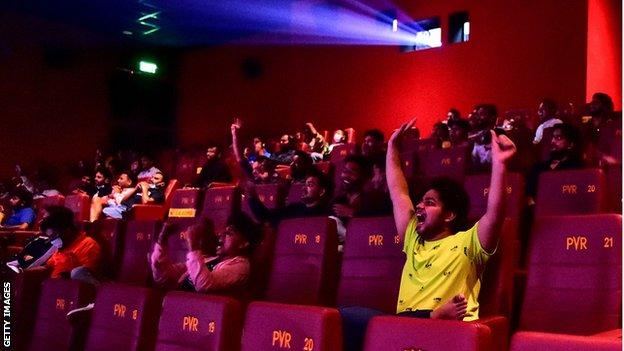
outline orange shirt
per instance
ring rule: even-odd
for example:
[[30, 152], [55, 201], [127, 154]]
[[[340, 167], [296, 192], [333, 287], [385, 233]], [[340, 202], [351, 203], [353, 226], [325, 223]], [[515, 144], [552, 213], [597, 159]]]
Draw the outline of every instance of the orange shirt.
[[51, 278], [58, 278], [64, 272], [69, 272], [75, 268], [83, 266], [94, 272], [98, 272], [101, 254], [101, 249], [98, 243], [93, 238], [89, 237], [82, 231], [77, 238], [68, 247], [64, 247], [53, 255], [47, 262], [46, 265], [52, 269]]

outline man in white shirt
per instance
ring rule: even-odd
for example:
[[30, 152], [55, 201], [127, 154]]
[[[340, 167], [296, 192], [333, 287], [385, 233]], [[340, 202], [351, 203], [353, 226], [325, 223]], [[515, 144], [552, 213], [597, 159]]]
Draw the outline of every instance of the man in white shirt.
[[540, 124], [537, 129], [534, 137], [533, 144], [539, 144], [543, 137], [544, 130], [551, 127], [564, 122], [556, 117], [557, 111], [557, 105], [553, 100], [549, 99], [543, 99], [538, 108], [538, 115], [540, 119]]

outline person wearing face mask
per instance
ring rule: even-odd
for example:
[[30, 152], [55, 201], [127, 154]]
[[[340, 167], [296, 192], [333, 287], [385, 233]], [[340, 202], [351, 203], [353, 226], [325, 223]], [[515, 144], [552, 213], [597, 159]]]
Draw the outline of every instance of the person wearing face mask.
[[94, 196], [91, 202], [90, 215], [90, 221], [93, 222], [99, 218], [104, 211], [106, 209], [109, 214], [117, 215], [118, 217], [113, 218], [121, 218], [121, 214], [127, 210], [126, 206], [122, 204], [124, 202], [134, 195], [137, 189], [134, 185], [136, 184], [136, 177], [128, 171], [122, 171], [118, 177], [117, 184], [112, 187], [112, 192], [104, 197]]
[[[504, 188], [506, 173], [506, 165], [516, 151], [514, 143], [505, 135], [497, 136], [494, 131], [490, 131], [492, 156], [492, 168], [487, 210], [485, 214], [477, 223], [467, 230], [465, 225], [469, 207], [469, 198], [462, 185], [448, 178], [435, 178], [426, 188], [424, 193], [417, 203], [412, 202], [407, 181], [402, 171], [400, 157], [402, 140], [415, 121], [413, 120], [402, 125], [391, 137], [388, 144], [387, 163], [387, 179], [393, 205], [394, 219], [406, 259], [401, 278], [396, 313], [401, 316], [409, 317], [471, 321], [479, 318], [479, 306], [478, 299], [481, 282], [480, 276], [490, 256], [495, 253], [498, 245], [498, 236], [504, 220]], [[368, 319], [383, 312], [360, 307], [345, 307], [340, 310], [342, 316], [347, 350], [354, 350], [360, 347]]]
[[45, 264], [45, 267], [50, 270], [50, 277], [55, 278], [63, 277], [82, 281], [96, 285], [99, 283], [101, 256], [101, 249], [98, 243], [84, 232], [79, 231], [74, 223], [74, 215], [72, 211], [62, 206], [51, 206], [45, 209], [48, 214], [43, 220], [41, 224], [41, 230], [53, 243], [58, 249]]
[[165, 194], [164, 194], [166, 182], [165, 178], [162, 172], [159, 171], [154, 173], [149, 182], [143, 181], [138, 183], [132, 195], [121, 202], [119, 206], [110, 206], [103, 209], [103, 213], [108, 217], [119, 219], [123, 219], [123, 214], [132, 208], [133, 205], [138, 204], [160, 204], [164, 202], [165, 198]]
[[203, 221], [188, 227], [183, 233], [187, 244], [188, 250], [186, 262], [180, 263], [172, 262], [168, 256], [168, 250], [167, 243], [169, 235], [173, 234], [168, 225], [163, 226], [150, 256], [150, 262], [154, 282], [160, 287], [167, 289], [178, 289], [208, 293], [230, 294], [239, 297], [247, 295], [250, 270], [250, 256], [261, 239], [260, 230], [250, 218], [241, 212], [237, 212], [228, 217], [226, 229], [218, 234], [218, 244], [215, 256], [202, 250], [203, 242], [210, 234], [210, 225]]
[[347, 136], [346, 133], [341, 129], [339, 129], [334, 132], [333, 140], [332, 138], [332, 144], [329, 145], [329, 149], [328, 153], [331, 153], [334, 147], [341, 145], [345, 145]]

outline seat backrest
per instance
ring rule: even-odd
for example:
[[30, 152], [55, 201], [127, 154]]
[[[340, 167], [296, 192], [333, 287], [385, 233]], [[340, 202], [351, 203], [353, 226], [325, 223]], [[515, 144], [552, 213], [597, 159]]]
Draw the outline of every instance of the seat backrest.
[[74, 214], [74, 221], [79, 222], [89, 220], [90, 212], [90, 202], [91, 200], [89, 196], [85, 194], [74, 194], [68, 195], [65, 199], [65, 207], [69, 208]]
[[196, 157], [191, 154], [183, 154], [178, 158], [176, 166], [175, 177], [182, 184], [188, 184], [192, 183], [197, 176], [197, 167], [200, 165]]
[[520, 243], [518, 239], [518, 232], [519, 220], [516, 218], [506, 218], [503, 224], [499, 238], [499, 242], [495, 254], [491, 256], [488, 260], [481, 278], [481, 289], [478, 297], [479, 305], [479, 317], [501, 315], [510, 317], [513, 304], [512, 298], [514, 290], [514, 273], [518, 265], [520, 253]]
[[529, 249], [528, 274], [520, 322], [520, 329], [525, 330], [585, 335], [591, 334], [620, 327], [622, 260], [621, 248], [622, 224], [620, 215], [609, 214], [605, 215], [559, 216], [537, 218], [532, 231]]
[[[288, 185], [283, 183], [278, 184], [262, 184], [256, 185], [256, 191], [258, 198], [262, 203], [265, 206], [270, 210], [274, 210], [283, 207], [285, 203], [288, 192]], [[252, 218], [255, 218], [249, 206], [249, 202], [245, 200], [242, 204], [242, 210]]]
[[598, 351], [618, 351], [622, 350], [622, 338], [614, 339], [595, 337], [579, 336], [563, 334], [559, 334], [532, 332], [518, 332], [513, 336], [509, 351], [532, 351], [537, 350], [560, 351], [583, 351], [587, 350]]
[[491, 346], [491, 331], [489, 327], [479, 323], [468, 323], [461, 321], [437, 320], [391, 316], [377, 316], [370, 320], [366, 333], [364, 345], [364, 351], [405, 350], [420, 350], [435, 351], [458, 350], [470, 351], [489, 350]]
[[301, 201], [301, 197], [304, 191], [304, 189], [305, 183], [301, 182], [293, 182], [290, 186], [288, 194], [286, 201], [286, 205], [297, 203]]
[[377, 309], [389, 313], [395, 313], [402, 270], [405, 261], [405, 257], [398, 236], [393, 217], [372, 217], [370, 218], [353, 218], [347, 228], [337, 299], [337, 305], [349, 305], [362, 306]]
[[[477, 219], [484, 215], [487, 209], [487, 204], [489, 193], [491, 174], [481, 174], [479, 175], [470, 175], [466, 177], [464, 185], [470, 199], [470, 205], [469, 218]], [[524, 180], [521, 174], [517, 173], [508, 173], [506, 179], [505, 191], [506, 199], [506, 210], [505, 215], [508, 217], [519, 218], [524, 208], [525, 201]]]
[[242, 351], [284, 350], [342, 350], [342, 337], [340, 317], [338, 311], [334, 309], [314, 306], [288, 305], [264, 302], [254, 302], [249, 305], [246, 315], [242, 340]]
[[558, 215], [595, 214], [605, 212], [607, 207], [607, 202], [604, 173], [599, 169], [582, 169], [578, 170], [569, 170], [545, 172], [541, 173], [539, 177], [535, 212], [535, 216]]
[[[173, 262], [185, 262], [188, 251], [188, 246], [183, 233], [189, 226], [194, 224], [201, 219], [191, 218], [180, 218], [167, 221], [168, 229], [171, 234], [167, 237], [168, 255]], [[208, 223], [209, 227], [205, 237], [202, 241], [204, 252], [210, 254], [214, 254], [216, 247], [216, 237], [210, 220], [206, 219]]]
[[109, 218], [100, 219], [93, 223], [92, 232], [93, 238], [97, 241], [101, 248], [102, 256], [101, 266], [106, 277], [114, 277], [118, 270], [122, 250], [121, 245], [124, 241], [125, 227], [125, 222], [117, 219]]
[[190, 188], [186, 189], [178, 189], [173, 192], [169, 208], [168, 215], [169, 220], [173, 220], [179, 218], [195, 218], [197, 215], [197, 208], [198, 210], [201, 192], [199, 189]]
[[419, 151], [418, 155], [420, 171], [426, 177], [431, 178], [439, 176], [443, 176], [451, 178], [463, 183], [466, 174], [470, 166], [470, 150], [468, 146], [458, 146], [453, 148], [443, 149], [432, 149], [424, 151]]
[[299, 304], [331, 304], [333, 299], [331, 295], [335, 292], [338, 266], [337, 268], [337, 237], [335, 221], [324, 217], [285, 219], [279, 224], [272, 264], [265, 298], [270, 301]]
[[235, 186], [223, 186], [225, 187], [211, 188], [206, 190], [205, 193], [201, 215], [203, 217], [211, 219], [217, 232], [223, 230], [226, 225], [227, 219], [234, 210], [240, 209], [241, 203], [241, 198], [240, 189]]
[[622, 168], [621, 163], [617, 165], [611, 165], [605, 168], [605, 183], [608, 190], [607, 194], [608, 208], [609, 212], [618, 213], [622, 213]]
[[159, 234], [160, 225], [158, 221], [148, 220], [134, 220], [127, 223], [122, 255], [118, 273], [116, 277], [116, 282], [143, 285], [149, 281], [150, 273], [150, 267], [147, 258], [157, 235]]
[[243, 312], [241, 304], [232, 298], [184, 292], [169, 292], [164, 299], [156, 346], [156, 351], [199, 350], [212, 350], [235, 351], [240, 349], [240, 340], [243, 317]]
[[347, 156], [353, 151], [355, 145], [349, 144], [344, 144], [342, 145], [336, 145], [332, 150], [329, 156], [330, 157], [330, 161], [333, 166], [334, 184], [339, 184], [338, 181], [343, 168], [344, 168], [344, 161]]
[[47, 279], [43, 284], [39, 301], [37, 315], [29, 350], [80, 350], [84, 345], [87, 324], [81, 323], [72, 326], [68, 320], [67, 313], [74, 309], [83, 307], [95, 300], [95, 288], [91, 285], [74, 280], [60, 279]]
[[171, 204], [173, 197], [174, 192], [180, 187], [180, 184], [177, 179], [170, 179], [164, 192], [165, 198], [164, 204], [168, 209], [171, 205]]
[[156, 291], [146, 288], [129, 286], [121, 284], [102, 284], [98, 290], [91, 324], [87, 339], [85, 350], [89, 351], [110, 350], [126, 350], [131, 351], [152, 350], [154, 346], [158, 323], [158, 318], [161, 308], [161, 297]]
[[37, 306], [41, 290], [42, 283], [49, 275], [48, 271], [41, 269], [36, 269], [32, 270], [26, 270], [20, 274], [9, 275], [11, 302], [11, 332], [13, 345], [27, 345], [32, 333], [35, 322]]
[[40, 223], [43, 219], [45, 208], [49, 206], [64, 206], [65, 202], [65, 197], [62, 195], [56, 195], [47, 197], [36, 199], [32, 202], [37, 215], [33, 227], [34, 231], [39, 229]]

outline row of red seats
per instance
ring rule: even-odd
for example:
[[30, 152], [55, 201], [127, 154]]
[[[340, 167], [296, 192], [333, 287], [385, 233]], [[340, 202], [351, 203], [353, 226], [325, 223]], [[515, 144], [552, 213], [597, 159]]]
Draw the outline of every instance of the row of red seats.
[[[594, 215], [566, 217], [545, 217], [538, 220], [530, 247], [529, 277], [521, 314], [520, 332], [513, 335], [512, 350], [526, 350], [530, 347], [546, 347], [551, 342], [563, 349], [573, 349], [573, 345], [606, 345], [606, 350], [622, 344], [620, 340], [607, 335], [589, 337], [619, 328], [621, 301], [621, 215]], [[234, 335], [232, 343], [238, 340], [237, 328], [224, 326], [239, 323], [242, 315], [237, 303], [224, 299], [184, 293], [172, 293], [165, 299], [159, 333], [156, 329], [160, 301], [155, 290], [115, 285], [105, 285], [99, 291], [86, 349], [146, 349], [152, 339], [168, 345], [157, 349], [192, 349], [223, 342], [227, 350], [237, 349], [223, 340], [224, 335]], [[362, 219], [360, 236], [351, 226], [345, 248], [340, 285], [338, 289], [338, 305], [360, 305], [392, 311], [395, 303], [402, 256], [391, 229], [391, 218], [381, 219]], [[280, 227], [266, 299], [279, 302], [319, 304], [329, 288], [322, 275], [332, 275], [324, 268], [334, 251], [321, 244], [328, 238], [318, 226], [326, 219], [288, 221]], [[369, 327], [366, 343], [367, 350], [412, 349], [446, 350], [450, 349], [499, 350], [506, 348], [505, 321], [474, 323], [427, 321], [383, 316], [374, 320]], [[340, 349], [339, 320], [336, 310], [326, 308], [268, 304], [256, 302], [251, 304], [247, 312], [242, 344], [244, 350], [263, 350], [286, 344], [299, 348], [307, 347], [306, 342], [334, 349]], [[61, 306], [76, 306], [81, 304], [63, 296], [63, 288], [43, 289], [39, 313], [51, 314]], [[497, 285], [488, 282], [487, 271], [480, 300], [482, 317], [487, 315], [488, 288]], [[55, 332], [32, 340], [45, 340], [73, 334]], [[507, 260], [506, 245], [501, 244], [500, 258]], [[35, 333], [49, 331], [48, 327], [36, 327]], [[71, 283], [74, 291], [80, 290], [77, 283]], [[40, 316], [37, 323], [45, 323], [45, 316]], [[224, 329], [229, 332], [217, 336]], [[318, 241], [313, 233], [321, 236]], [[56, 282], [48, 284], [70, 284]]]

